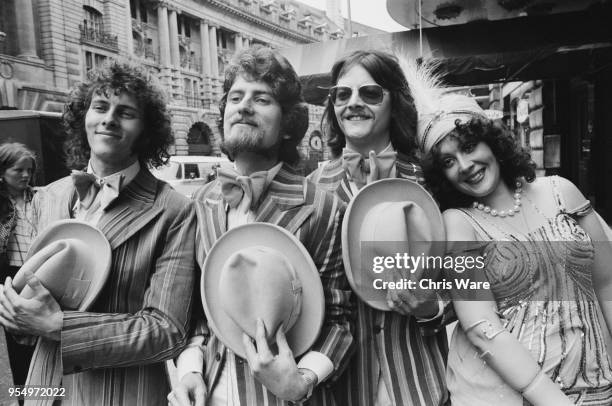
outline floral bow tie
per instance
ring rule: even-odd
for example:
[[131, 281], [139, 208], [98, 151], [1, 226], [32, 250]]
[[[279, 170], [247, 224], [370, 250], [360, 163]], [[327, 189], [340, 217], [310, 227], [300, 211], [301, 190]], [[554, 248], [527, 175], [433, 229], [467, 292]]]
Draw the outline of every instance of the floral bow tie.
[[390, 176], [396, 160], [397, 153], [394, 151], [382, 152], [377, 155], [374, 151], [369, 151], [369, 158], [365, 158], [360, 154], [344, 148], [343, 152], [342, 161], [343, 168], [348, 172], [350, 181], [352, 181], [360, 188], [374, 181], [387, 178]]
[[240, 175], [235, 169], [218, 168], [218, 178], [221, 183], [221, 189], [224, 200], [228, 203], [231, 208], [237, 208], [244, 198], [249, 201], [248, 207], [253, 211], [257, 208], [260, 199], [267, 186], [268, 171], [255, 172], [249, 176]]

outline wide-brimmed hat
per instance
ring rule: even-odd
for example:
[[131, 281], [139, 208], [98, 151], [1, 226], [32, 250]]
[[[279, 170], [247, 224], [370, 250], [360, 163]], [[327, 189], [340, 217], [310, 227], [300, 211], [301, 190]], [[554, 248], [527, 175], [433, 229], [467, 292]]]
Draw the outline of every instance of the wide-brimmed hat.
[[229, 348], [241, 357], [245, 356], [242, 340], [243, 332], [254, 338], [258, 318], [263, 320], [269, 343], [273, 342], [278, 328], [282, 328], [295, 357], [310, 349], [316, 339], [322, 326], [325, 309], [323, 289], [318, 271], [308, 252], [296, 237], [287, 231], [275, 225], [266, 223], [251, 223], [231, 229], [216, 241], [207, 256], [203, 267], [201, 285], [202, 301], [209, 325], [217, 337]]
[[357, 296], [372, 307], [381, 310], [390, 310], [387, 304], [387, 290], [375, 288], [374, 280], [388, 278], [388, 271], [374, 270], [374, 257], [395, 257], [397, 253], [403, 257], [404, 253], [411, 256], [444, 256], [445, 234], [442, 216], [436, 203], [430, 194], [418, 184], [406, 179], [393, 178], [376, 181], [362, 188], [349, 204], [344, 219], [342, 230], [342, 247], [345, 270], [350, 284]]
[[26, 282], [26, 271], [32, 272], [59, 303], [62, 309], [71, 310], [86, 310], [95, 300], [101, 291], [110, 272], [111, 262], [111, 247], [104, 235], [99, 229], [87, 223], [75, 220], [62, 220], [52, 224], [36, 237], [30, 248], [25, 262], [13, 279], [13, 285], [22, 297], [30, 298], [35, 294]]

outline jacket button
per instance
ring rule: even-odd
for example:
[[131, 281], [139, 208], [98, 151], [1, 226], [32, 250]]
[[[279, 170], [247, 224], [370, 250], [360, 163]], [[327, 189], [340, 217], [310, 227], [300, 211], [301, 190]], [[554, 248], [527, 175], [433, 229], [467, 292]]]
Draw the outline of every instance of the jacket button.
[[220, 353], [216, 353], [215, 359], [217, 360], [215, 361], [220, 361], [221, 359], [221, 355]]

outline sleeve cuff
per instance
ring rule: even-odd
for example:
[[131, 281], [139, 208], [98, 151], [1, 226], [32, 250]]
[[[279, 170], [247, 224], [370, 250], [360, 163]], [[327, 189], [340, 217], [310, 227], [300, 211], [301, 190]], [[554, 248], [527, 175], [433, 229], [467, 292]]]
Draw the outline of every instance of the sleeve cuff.
[[325, 355], [319, 352], [314, 351], [310, 351], [302, 357], [298, 363], [297, 368], [304, 368], [312, 370], [318, 378], [318, 385], [322, 382], [332, 373], [334, 369], [333, 362]]
[[177, 377], [179, 381], [187, 374], [193, 372], [197, 372], [202, 373], [204, 365], [204, 355], [201, 346], [204, 340], [204, 336], [197, 336], [191, 338], [188, 343], [188, 345], [181, 353], [176, 360], [177, 372]]
[[445, 303], [442, 299], [438, 298], [438, 311], [436, 315], [430, 318], [424, 319], [426, 318], [418, 318], [417, 316], [417, 322], [422, 323], [429, 322], [437, 319], [443, 315], [445, 307]]

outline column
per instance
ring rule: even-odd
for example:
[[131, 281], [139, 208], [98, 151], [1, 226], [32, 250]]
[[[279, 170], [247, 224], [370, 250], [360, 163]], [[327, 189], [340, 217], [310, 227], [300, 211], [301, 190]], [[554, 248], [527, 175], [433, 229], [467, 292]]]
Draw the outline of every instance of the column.
[[134, 53], [134, 48], [132, 32], [133, 28], [132, 23], [131, 11], [128, 3], [125, 7], [126, 7], [126, 11], [125, 15], [126, 21], [126, 27], [128, 27], [125, 32], [126, 36], [127, 47], [128, 51], [130, 54]]
[[209, 28], [207, 20], [200, 20], [200, 31], [201, 53], [201, 70], [203, 75], [210, 76], [211, 72], [211, 64], [210, 62], [211, 58], [210, 49]]
[[163, 3], [159, 3], [157, 10], [158, 17], [160, 52], [160, 61], [162, 66], [167, 67], [170, 65], [170, 56], [169, 33], [169, 24], [168, 19], [167, 6]]
[[218, 61], [217, 38], [217, 27], [212, 24], [209, 28], [210, 51], [211, 59], [210, 57], [211, 69], [211, 75], [214, 79], [218, 79], [219, 75]]
[[169, 25], [169, 38], [170, 54], [171, 64], [176, 67], [180, 67], [180, 60], [179, 45], [178, 32], [177, 11], [174, 9], [170, 9], [169, 17], [168, 21]]
[[36, 52], [36, 43], [34, 19], [32, 0], [20, 0], [19, 2], [15, 2], [15, 9], [17, 33], [18, 56], [28, 59], [39, 59], [39, 58]]
[[234, 36], [234, 40], [235, 48], [236, 52], [240, 51], [243, 47], [243, 38], [241, 34], [239, 33], [235, 33]]
[[249, 37], [244, 37], [243, 40], [243, 48], [245, 48], [245, 49], [250, 47], [250, 42], [251, 38]]

